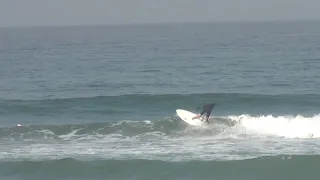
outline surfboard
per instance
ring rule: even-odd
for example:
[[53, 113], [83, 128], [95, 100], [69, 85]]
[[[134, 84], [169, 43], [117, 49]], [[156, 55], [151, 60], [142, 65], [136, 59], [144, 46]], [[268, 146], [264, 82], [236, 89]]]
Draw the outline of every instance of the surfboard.
[[202, 119], [193, 119], [193, 120], [191, 119], [197, 115], [198, 114], [195, 114], [191, 112], [181, 109], [177, 109], [176, 112], [177, 114], [181, 119], [182, 120], [190, 125], [197, 126], [201, 126], [205, 123], [200, 120]]

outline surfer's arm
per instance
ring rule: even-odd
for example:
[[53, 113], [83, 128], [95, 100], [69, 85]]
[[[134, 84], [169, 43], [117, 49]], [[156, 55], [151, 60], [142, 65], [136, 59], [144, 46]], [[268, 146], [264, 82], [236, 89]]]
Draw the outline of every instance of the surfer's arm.
[[205, 112], [204, 108], [201, 113], [191, 119], [193, 119], [200, 118]]

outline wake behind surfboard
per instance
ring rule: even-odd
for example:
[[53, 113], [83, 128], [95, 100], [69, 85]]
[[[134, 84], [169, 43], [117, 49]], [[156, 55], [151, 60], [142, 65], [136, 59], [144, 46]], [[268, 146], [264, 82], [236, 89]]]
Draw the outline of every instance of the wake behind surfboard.
[[197, 115], [193, 113], [182, 109], [177, 109], [176, 112], [177, 114], [181, 119], [182, 120], [190, 125], [195, 126], [201, 126], [205, 124], [206, 123], [200, 120], [202, 119], [191, 119]]

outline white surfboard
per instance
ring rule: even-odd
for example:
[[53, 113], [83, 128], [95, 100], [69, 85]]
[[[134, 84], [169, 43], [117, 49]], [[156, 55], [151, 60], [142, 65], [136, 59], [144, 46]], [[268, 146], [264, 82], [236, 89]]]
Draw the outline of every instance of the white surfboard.
[[202, 119], [191, 119], [197, 115], [198, 114], [195, 114], [191, 112], [181, 109], [177, 109], [176, 112], [177, 114], [181, 119], [182, 120], [190, 125], [197, 126], [201, 126], [205, 123], [200, 120]]

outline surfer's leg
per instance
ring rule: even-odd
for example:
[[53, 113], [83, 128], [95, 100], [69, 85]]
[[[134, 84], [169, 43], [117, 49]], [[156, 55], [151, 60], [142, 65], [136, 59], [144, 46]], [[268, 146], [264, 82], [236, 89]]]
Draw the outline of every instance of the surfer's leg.
[[208, 122], [209, 116], [207, 115], [206, 117], [206, 121], [209, 125], [209, 120]]
[[206, 113], [206, 121], [209, 125], [209, 118], [211, 114], [211, 111], [210, 111]]

